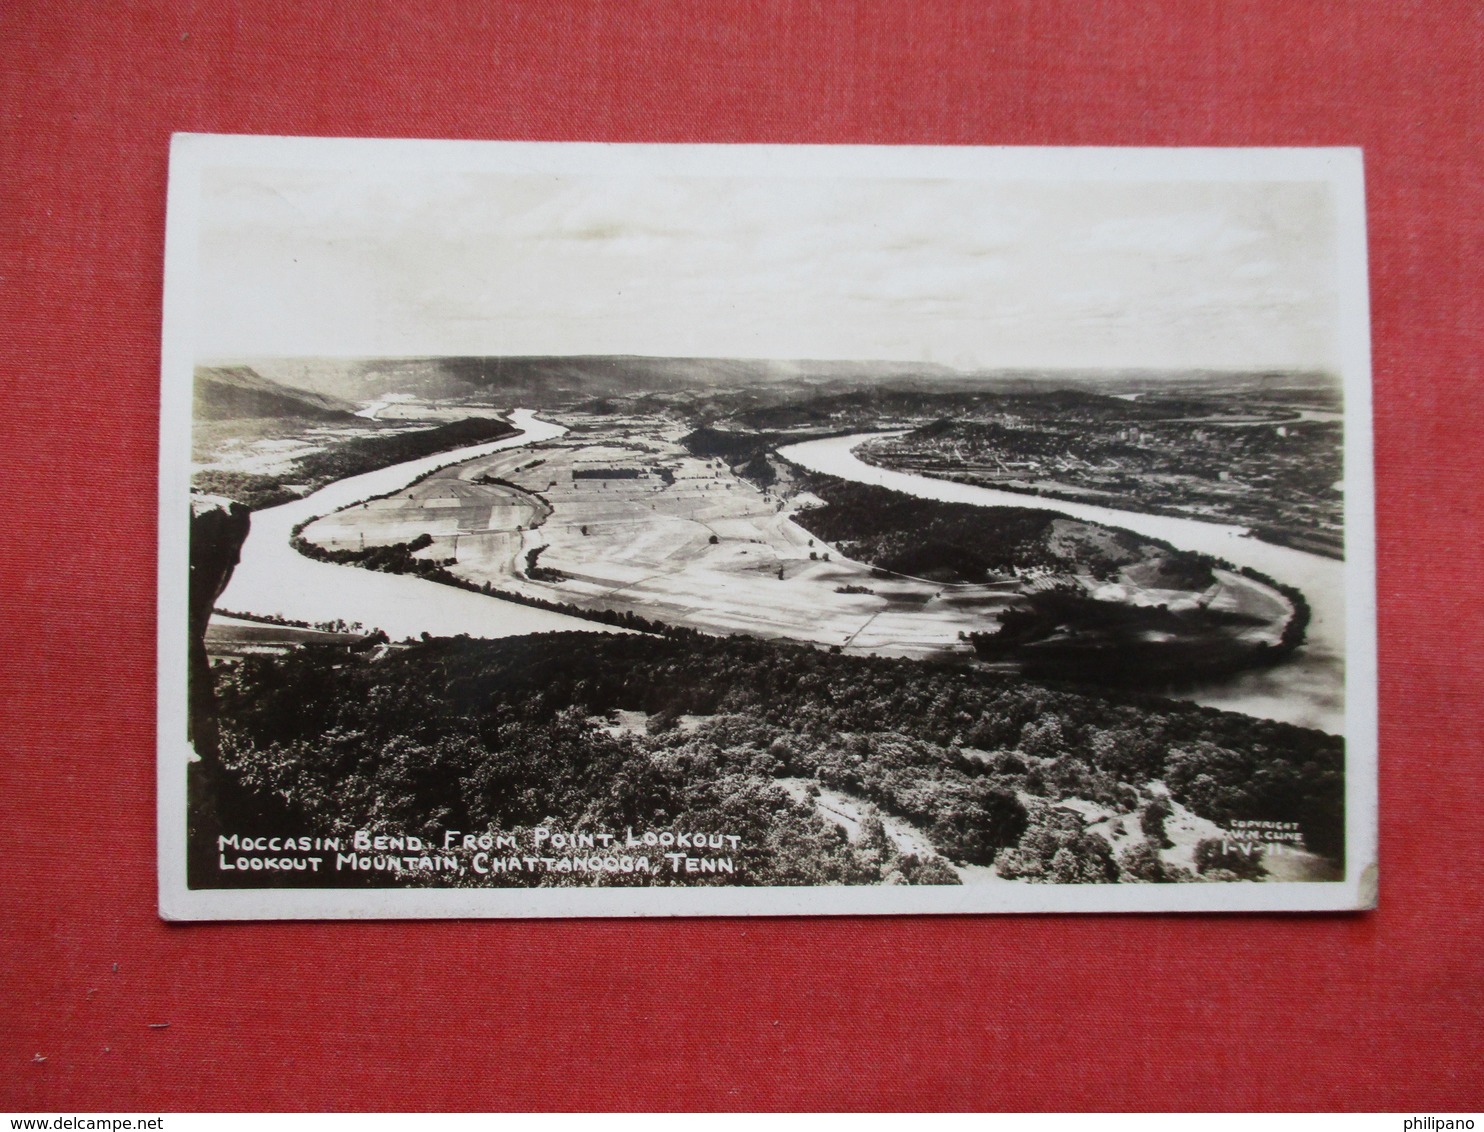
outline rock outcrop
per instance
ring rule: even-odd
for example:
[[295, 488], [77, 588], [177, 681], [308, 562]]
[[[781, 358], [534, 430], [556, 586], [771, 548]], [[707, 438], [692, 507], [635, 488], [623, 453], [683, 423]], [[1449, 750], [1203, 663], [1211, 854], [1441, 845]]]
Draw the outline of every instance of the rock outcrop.
[[237, 564], [250, 526], [250, 513], [244, 505], [221, 497], [192, 493], [191, 502], [189, 597], [189, 704], [188, 737], [204, 762], [215, 764], [217, 753], [217, 732], [214, 686], [205, 645], [205, 633], [215, 602], [226, 587]]
[[250, 511], [240, 503], [221, 497], [191, 493], [190, 559], [188, 595], [188, 707], [187, 736], [199, 757], [187, 770], [187, 878], [191, 888], [214, 887], [216, 880], [209, 848], [221, 827], [218, 813], [223, 774], [220, 756], [214, 680], [205, 645], [205, 635], [215, 602], [227, 585], [236, 566], [250, 526]]

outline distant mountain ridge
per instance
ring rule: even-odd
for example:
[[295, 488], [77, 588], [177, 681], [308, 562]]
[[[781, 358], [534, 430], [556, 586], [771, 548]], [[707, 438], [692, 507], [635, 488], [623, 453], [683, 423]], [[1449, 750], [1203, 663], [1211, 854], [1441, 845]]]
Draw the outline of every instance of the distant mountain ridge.
[[295, 417], [307, 419], [344, 419], [353, 415], [357, 405], [329, 395], [283, 384], [263, 376], [249, 365], [197, 367], [194, 377], [194, 414], [196, 419], [284, 418]]
[[602, 398], [752, 386], [817, 385], [887, 385], [929, 391], [1045, 392], [1060, 389], [1087, 389], [1122, 394], [1220, 388], [1253, 390], [1306, 388], [1339, 390], [1337, 378], [1318, 372], [1185, 370], [1181, 371], [1011, 368], [964, 370], [937, 363], [866, 360], [779, 360], [611, 355], [467, 356], [407, 358], [297, 358], [253, 359], [249, 364], [206, 367], [218, 371], [247, 369], [275, 383], [341, 403], [373, 401], [396, 393], [431, 399], [468, 399], [503, 404], [550, 405]]
[[929, 364], [889, 362], [781, 361], [743, 359], [578, 355], [365, 359], [253, 359], [250, 367], [278, 382], [336, 398], [363, 403], [392, 394], [408, 394], [430, 399], [461, 398], [537, 403], [677, 391], [699, 387], [747, 386], [803, 379], [873, 381], [885, 379], [946, 377], [957, 373], [948, 367]]

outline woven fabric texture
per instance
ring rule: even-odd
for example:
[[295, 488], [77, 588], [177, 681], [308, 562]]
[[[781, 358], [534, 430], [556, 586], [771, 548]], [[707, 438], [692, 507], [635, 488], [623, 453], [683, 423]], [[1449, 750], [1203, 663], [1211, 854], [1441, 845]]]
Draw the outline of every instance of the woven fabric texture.
[[[1450, 0], [1317, 4], [1223, 0], [1136, 3], [941, 0], [937, 3], [559, 2], [49, 4], [19, 0], [0, 7], [0, 494], [5, 515], [0, 590], [0, 1107], [23, 1110], [641, 1108], [1350, 1108], [1430, 1111], [1484, 1106], [1484, 791], [1479, 441], [1484, 320], [1480, 157], [1484, 7]], [[158, 370], [167, 151], [171, 131], [674, 142], [1364, 146], [1369, 193], [1379, 537], [1382, 789], [1380, 910], [1355, 916], [994, 918], [163, 925], [155, 916], [154, 601]]]

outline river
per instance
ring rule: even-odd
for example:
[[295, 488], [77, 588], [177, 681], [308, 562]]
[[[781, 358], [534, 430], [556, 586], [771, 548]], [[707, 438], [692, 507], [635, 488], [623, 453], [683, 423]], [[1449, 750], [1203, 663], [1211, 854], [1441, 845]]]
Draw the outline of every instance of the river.
[[867, 464], [854, 454], [854, 449], [876, 437], [902, 435], [896, 431], [863, 433], [795, 444], [779, 449], [785, 459], [813, 471], [939, 501], [1043, 510], [1125, 529], [1172, 544], [1178, 548], [1221, 557], [1239, 566], [1248, 566], [1302, 591], [1313, 611], [1306, 644], [1284, 663], [1267, 669], [1257, 669], [1180, 691], [1179, 697], [1215, 707], [1293, 723], [1341, 735], [1344, 724], [1345, 563], [1248, 537], [1242, 527], [1150, 514], [1008, 492], [895, 471]]
[[276, 616], [313, 623], [338, 619], [384, 630], [394, 641], [420, 635], [449, 636], [465, 633], [474, 637], [489, 638], [558, 631], [620, 631], [600, 623], [513, 603], [419, 578], [317, 561], [299, 554], [290, 544], [293, 528], [302, 522], [401, 489], [433, 470], [509, 448], [550, 439], [567, 432], [564, 427], [536, 419], [531, 410], [514, 411], [511, 422], [522, 431], [512, 437], [437, 454], [337, 481], [299, 500], [252, 513], [249, 533], [229, 584], [217, 601], [218, 608], [262, 616]]
[[[509, 602], [408, 575], [389, 574], [312, 560], [290, 546], [293, 528], [303, 522], [403, 488], [433, 470], [510, 448], [554, 438], [567, 431], [523, 408], [512, 413], [517, 435], [396, 465], [334, 482], [302, 499], [254, 513], [238, 566], [216, 605], [224, 610], [314, 623], [338, 619], [384, 630], [393, 640], [428, 635], [490, 638], [559, 631], [622, 631], [597, 622]], [[1118, 527], [1253, 568], [1302, 590], [1313, 612], [1306, 645], [1280, 666], [1245, 673], [1180, 692], [1181, 699], [1342, 734], [1344, 721], [1344, 563], [1243, 536], [1243, 528], [998, 491], [879, 468], [859, 460], [852, 450], [873, 437], [901, 434], [874, 432], [795, 444], [780, 450], [785, 459], [819, 472], [941, 501], [1040, 509]]]

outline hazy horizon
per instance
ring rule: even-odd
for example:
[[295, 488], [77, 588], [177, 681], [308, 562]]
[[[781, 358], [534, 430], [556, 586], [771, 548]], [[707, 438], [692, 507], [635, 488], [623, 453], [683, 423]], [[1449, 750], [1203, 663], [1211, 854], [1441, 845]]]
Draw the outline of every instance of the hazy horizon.
[[721, 362], [783, 367], [827, 366], [921, 368], [928, 376], [972, 377], [1027, 373], [1090, 374], [1200, 374], [1321, 376], [1335, 380], [1341, 380], [1334, 366], [1146, 366], [1039, 365], [989, 366], [964, 369], [945, 363], [882, 358], [798, 358], [708, 355], [674, 355], [631, 353], [538, 353], [510, 354], [443, 353], [355, 354], [252, 353], [199, 357], [193, 364], [198, 368], [285, 362], [384, 363], [469, 361], [592, 361]]

